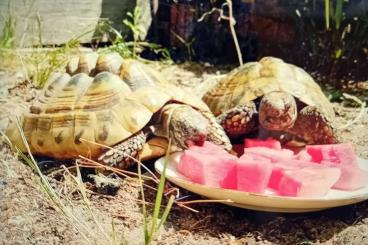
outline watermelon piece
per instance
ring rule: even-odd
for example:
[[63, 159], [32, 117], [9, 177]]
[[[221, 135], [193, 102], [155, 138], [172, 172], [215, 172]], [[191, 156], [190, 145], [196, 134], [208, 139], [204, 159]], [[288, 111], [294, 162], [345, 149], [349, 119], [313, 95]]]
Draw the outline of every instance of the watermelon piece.
[[342, 164], [340, 163], [358, 166], [357, 162], [357, 158], [355, 154], [354, 149], [351, 143], [341, 143], [339, 144], [314, 145], [307, 145], [306, 148], [307, 153], [311, 155], [312, 159], [313, 162], [317, 162], [319, 163], [324, 160], [338, 164]]
[[238, 160], [236, 170], [237, 186], [237, 190], [256, 193], [264, 193], [266, 189], [272, 170], [272, 164], [270, 160], [266, 158], [254, 158], [250, 156], [244, 155]]
[[211, 187], [218, 187], [232, 189], [236, 189], [236, 165], [237, 157], [234, 156], [228, 153], [222, 155], [218, 154], [208, 154], [208, 150], [204, 149], [204, 154], [197, 149], [195, 150], [185, 150], [180, 159], [178, 166], [178, 171], [193, 182], [200, 184], [207, 185]]
[[312, 145], [306, 146], [307, 152], [312, 156], [312, 160], [319, 163], [323, 165], [330, 166], [339, 167], [341, 170], [341, 174], [340, 178], [337, 182], [332, 188], [334, 189], [347, 190], [347, 191], [356, 190], [365, 186], [368, 184], [368, 172], [360, 169], [354, 149], [351, 143], [339, 143], [341, 144], [318, 145]]
[[358, 168], [352, 168], [344, 166], [340, 166], [341, 171], [341, 175], [340, 179], [336, 182], [336, 184], [332, 186], [333, 189], [348, 190], [356, 190], [368, 185], [368, 172], [361, 169], [357, 167]]
[[293, 158], [297, 160], [307, 161], [311, 162], [312, 161], [312, 157], [306, 150], [302, 150], [300, 151], [296, 154], [295, 154]]
[[206, 154], [228, 154], [228, 152], [222, 147], [211, 142], [207, 141], [206, 140], [202, 146], [195, 145], [189, 146], [188, 150], [190, 150]]
[[246, 139], [244, 140], [244, 144], [245, 148], [256, 147], [266, 147], [268, 148], [281, 150], [281, 144], [278, 140], [271, 138], [273, 137], [269, 137], [265, 140], [257, 139]]
[[333, 184], [339, 179], [340, 175], [340, 170], [337, 168], [327, 168], [315, 168], [317, 169], [309, 168], [305, 168], [293, 170], [284, 170], [280, 181], [278, 185], [277, 191], [279, 195], [284, 196], [300, 197], [311, 198], [322, 197], [326, 195], [330, 189]]
[[265, 147], [253, 147], [249, 148], [245, 148], [244, 151], [244, 155], [249, 155], [254, 156], [256, 155], [261, 156], [267, 158], [271, 160], [271, 162], [276, 162], [283, 161], [288, 159], [292, 159], [294, 155], [293, 151], [286, 149], [276, 150], [278, 149], [273, 149]]
[[[273, 163], [272, 173], [269, 180], [268, 187], [273, 189], [279, 191], [281, 195], [297, 196], [312, 197], [322, 196], [326, 194], [328, 190], [332, 185], [336, 183], [340, 176], [341, 172], [339, 168], [333, 167], [323, 166], [319, 164], [306, 161], [296, 160], [289, 160], [286, 162]], [[309, 183], [309, 179], [312, 182], [312, 180], [319, 184], [321, 187], [316, 189], [313, 193], [312, 183], [310, 183]], [[291, 186], [285, 186], [288, 182]], [[323, 179], [324, 182], [321, 183], [320, 179]], [[301, 175], [297, 173], [301, 171]]]

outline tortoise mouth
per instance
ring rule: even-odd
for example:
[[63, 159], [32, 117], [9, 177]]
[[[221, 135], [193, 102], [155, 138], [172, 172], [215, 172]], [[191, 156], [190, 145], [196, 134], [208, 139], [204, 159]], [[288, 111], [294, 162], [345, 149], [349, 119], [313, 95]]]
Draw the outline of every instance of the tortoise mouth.
[[185, 142], [187, 147], [193, 146], [194, 145], [199, 146], [203, 146], [205, 142], [207, 137], [206, 138], [206, 134], [199, 134], [197, 135], [192, 137]]
[[269, 130], [280, 131], [282, 130], [291, 128], [294, 124], [295, 120], [296, 119], [289, 116], [291, 115], [287, 114], [285, 115], [280, 116], [276, 117], [272, 116], [267, 116], [260, 121], [260, 123], [264, 128]]

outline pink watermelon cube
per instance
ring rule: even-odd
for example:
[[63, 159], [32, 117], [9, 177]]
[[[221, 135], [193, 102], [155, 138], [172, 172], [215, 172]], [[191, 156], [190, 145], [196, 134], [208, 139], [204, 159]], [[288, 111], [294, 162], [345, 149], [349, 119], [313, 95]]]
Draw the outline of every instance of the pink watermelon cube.
[[183, 154], [180, 159], [178, 166], [178, 171], [193, 182], [210, 186], [211, 187], [218, 187], [232, 189], [236, 189], [236, 165], [237, 157], [234, 156], [228, 153], [222, 155], [216, 154], [211, 154], [198, 152], [197, 150], [185, 150]]
[[312, 160], [326, 166], [332, 166], [337, 167], [341, 169], [341, 176], [337, 183], [331, 188], [345, 190], [349, 191], [358, 189], [363, 187], [368, 184], [368, 172], [361, 169], [360, 168], [357, 161], [357, 157], [354, 151], [352, 144], [348, 143], [339, 143], [341, 144], [318, 145], [314, 145], [306, 146], [307, 152], [312, 156]]
[[246, 139], [244, 140], [244, 144], [245, 148], [256, 147], [266, 147], [268, 148], [281, 150], [281, 144], [278, 140], [274, 139], [271, 137], [270, 137], [265, 140], [257, 139]]
[[307, 153], [311, 155], [312, 159], [312, 161], [320, 163], [323, 160], [331, 162], [338, 164], [351, 165], [357, 166], [357, 158], [352, 144], [350, 143], [341, 143], [339, 144], [314, 145], [307, 145], [306, 148]]
[[206, 154], [227, 154], [227, 151], [222, 147], [211, 142], [207, 141], [205, 141], [203, 145], [204, 146], [193, 145], [188, 148], [188, 150], [190, 150]]
[[300, 197], [311, 198], [322, 197], [326, 195], [330, 189], [333, 184], [337, 181], [340, 175], [340, 170], [337, 168], [322, 168], [318, 169], [308, 168], [301, 168], [303, 169], [291, 170], [284, 170], [280, 181], [278, 185], [277, 191], [279, 195], [284, 196]]
[[311, 197], [321, 197], [325, 195], [331, 187], [332, 185], [336, 183], [340, 176], [341, 172], [339, 168], [324, 166], [306, 161], [294, 160], [290, 160], [286, 162], [274, 163], [271, 176], [267, 187], [274, 189], [281, 195], [288, 196]]
[[237, 190], [256, 193], [264, 193], [268, 183], [272, 170], [272, 164], [270, 160], [266, 158], [260, 157], [262, 158], [254, 158], [250, 156], [244, 155], [238, 160], [236, 170], [237, 186]]
[[302, 150], [300, 151], [296, 154], [295, 154], [293, 158], [297, 160], [308, 161], [312, 161], [312, 157], [306, 150]]
[[271, 160], [271, 162], [276, 162], [283, 161], [288, 159], [292, 159], [294, 155], [293, 151], [286, 149], [276, 150], [278, 149], [273, 149], [265, 147], [252, 147], [250, 148], [245, 148], [244, 151], [244, 155], [248, 155], [246, 154], [253, 156], [257, 155], [260, 156], [267, 158]]

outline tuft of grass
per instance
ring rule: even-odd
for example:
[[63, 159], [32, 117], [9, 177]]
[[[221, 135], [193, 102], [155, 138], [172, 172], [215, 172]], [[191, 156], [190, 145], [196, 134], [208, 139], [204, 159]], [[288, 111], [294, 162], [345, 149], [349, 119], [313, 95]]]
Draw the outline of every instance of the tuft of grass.
[[42, 48], [36, 49], [28, 56], [24, 56], [25, 63], [29, 68], [34, 83], [37, 88], [42, 88], [49, 77], [52, 73], [60, 69], [65, 66], [70, 56], [79, 46], [79, 39], [75, 38], [62, 45], [61, 47], [55, 48], [48, 50], [43, 50]]
[[118, 240], [114, 234], [112, 236], [108, 235], [96, 218], [94, 212], [91, 207], [91, 204], [87, 196], [85, 187], [82, 181], [78, 165], [76, 166], [77, 172], [77, 176], [72, 175], [66, 168], [64, 168], [69, 177], [75, 182], [76, 190], [81, 194], [84, 206], [86, 207], [91, 217], [87, 216], [86, 219], [92, 220], [98, 228], [99, 232], [94, 231], [85, 220], [78, 215], [76, 215], [77, 210], [68, 196], [64, 196], [60, 193], [56, 192], [46, 177], [41, 171], [31, 152], [23, 131], [18, 120], [17, 121], [18, 128], [24, 144], [27, 150], [28, 156], [21, 151], [17, 146], [14, 146], [18, 153], [19, 157], [25, 161], [39, 177], [39, 185], [55, 210], [62, 214], [66, 219], [79, 233], [88, 244], [97, 244], [97, 241], [101, 240], [101, 234], [104, 238], [104, 241], [108, 244], [125, 244], [123, 240]]
[[5, 21], [3, 29], [1, 33], [0, 40], [0, 48], [1, 50], [6, 49], [11, 49], [15, 48], [16, 45], [15, 40], [16, 42], [15, 33], [16, 23], [15, 19], [11, 16], [9, 16]]
[[13, 17], [9, 15], [9, 17], [5, 20], [3, 29], [1, 30], [0, 39], [0, 60], [2, 60], [0, 67], [4, 67], [13, 66], [15, 62], [15, 53], [14, 51], [16, 47], [16, 39], [15, 34], [16, 22], [14, 18]]
[[[165, 222], [175, 200], [175, 195], [170, 195], [168, 202], [160, 217], [160, 212], [162, 203], [162, 199], [164, 194], [165, 181], [166, 177], [166, 170], [167, 164], [171, 150], [171, 139], [169, 139], [168, 147], [166, 153], [164, 166], [160, 178], [160, 180], [155, 200], [153, 216], [150, 223], [148, 218], [144, 195], [143, 185], [141, 185], [141, 193], [143, 201], [142, 207], [142, 211], [144, 216], [144, 235], [145, 241], [144, 241], [146, 245], [151, 244], [160, 228]], [[141, 164], [138, 168], [139, 178], [140, 182], [142, 181]]]

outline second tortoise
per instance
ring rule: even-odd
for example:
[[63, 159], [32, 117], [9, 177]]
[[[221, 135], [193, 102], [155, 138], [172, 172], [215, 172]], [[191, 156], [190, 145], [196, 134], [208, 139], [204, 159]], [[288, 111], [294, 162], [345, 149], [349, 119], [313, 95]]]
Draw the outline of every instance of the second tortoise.
[[243, 137], [257, 129], [270, 132], [285, 133], [307, 144], [329, 144], [338, 142], [333, 124], [334, 112], [332, 105], [323, 93], [320, 87], [307, 72], [297, 66], [286, 63], [280, 59], [272, 57], [266, 57], [257, 62], [250, 62], [232, 71], [204, 94], [203, 99], [217, 117], [219, 122], [231, 138]]

